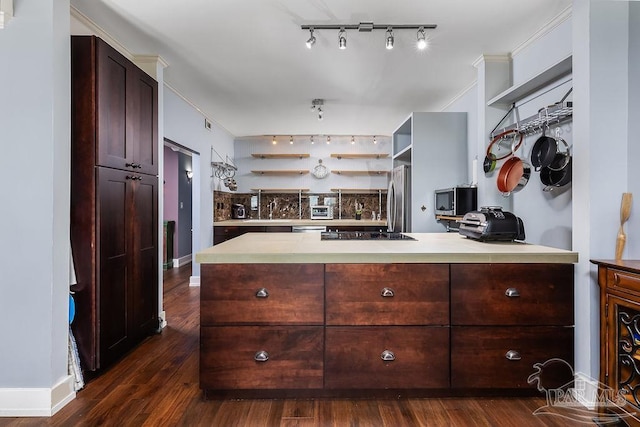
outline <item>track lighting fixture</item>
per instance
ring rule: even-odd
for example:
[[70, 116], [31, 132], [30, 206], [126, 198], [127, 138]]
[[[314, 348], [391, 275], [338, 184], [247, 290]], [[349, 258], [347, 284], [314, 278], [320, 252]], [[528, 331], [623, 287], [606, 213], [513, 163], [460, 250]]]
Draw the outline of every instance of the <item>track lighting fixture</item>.
[[321, 121], [323, 120], [323, 111], [321, 107], [318, 107], [318, 120]]
[[340, 28], [340, 30], [338, 34], [339, 45], [339, 49], [343, 50], [346, 49], [346, 32], [344, 28]]
[[377, 144], [377, 140], [375, 134], [373, 137], [373, 144]]
[[306, 47], [309, 49], [311, 49], [314, 44], [315, 44], [316, 40], [313, 33], [314, 33], [314, 30], [312, 26], [309, 30], [310, 32], [310, 37], [306, 42]]
[[293, 138], [291, 135], [290, 138], [289, 142], [292, 146], [293, 142]]
[[351, 138], [351, 143], [352, 145], [355, 144], [355, 139], [353, 135]]
[[275, 145], [277, 144], [276, 138], [274, 135], [272, 139], [272, 144]]
[[327, 136], [326, 143], [329, 144], [331, 143], [331, 139], [330, 136]]
[[314, 138], [312, 134], [310, 137], [310, 142], [313, 146], [314, 142]]
[[392, 26], [387, 29], [386, 36], [386, 49], [390, 50], [393, 49], [394, 41]]
[[420, 27], [417, 32], [417, 45], [418, 49], [423, 50], [427, 47], [427, 43], [424, 28]]
[[321, 24], [301, 25], [301, 29], [310, 31], [310, 37], [306, 44], [309, 49], [315, 42], [314, 31], [321, 30], [339, 30], [338, 37], [338, 47], [341, 49], [346, 49], [347, 42], [346, 35], [346, 30], [357, 30], [360, 32], [372, 32], [373, 30], [382, 29], [386, 30], [385, 41], [385, 47], [391, 50], [394, 46], [394, 39], [393, 30], [411, 29], [418, 30], [417, 35], [417, 44], [419, 49], [425, 49], [428, 43], [426, 37], [425, 30], [438, 28], [436, 24], [375, 24], [371, 22], [362, 22], [358, 24], [330, 25]]

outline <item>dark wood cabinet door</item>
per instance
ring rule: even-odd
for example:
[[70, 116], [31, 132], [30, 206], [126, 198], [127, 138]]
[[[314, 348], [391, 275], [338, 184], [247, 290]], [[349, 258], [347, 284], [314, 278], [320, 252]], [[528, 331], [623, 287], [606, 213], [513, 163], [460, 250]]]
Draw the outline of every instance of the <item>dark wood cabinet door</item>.
[[540, 364], [540, 385], [548, 389], [561, 387], [573, 380], [573, 351], [574, 331], [573, 327], [536, 326], [478, 327], [470, 326], [462, 327], [451, 326], [451, 388], [537, 388], [538, 382], [528, 383], [528, 378], [539, 370], [533, 365]]
[[449, 388], [449, 327], [335, 327], [327, 326], [325, 334], [325, 387], [331, 389], [404, 389]]
[[157, 185], [158, 179], [154, 176], [135, 174], [136, 178], [133, 182], [133, 201], [132, 264], [133, 268], [132, 283], [132, 298], [130, 310], [132, 314], [133, 329], [136, 337], [144, 337], [158, 329], [158, 207], [158, 192]]
[[200, 294], [201, 307], [200, 314], [201, 325], [231, 324], [296, 324], [319, 325], [323, 324], [324, 316], [323, 279], [324, 264], [201, 264], [202, 283]]
[[574, 325], [574, 281], [572, 264], [451, 264], [451, 325]]
[[243, 389], [321, 389], [323, 385], [323, 341], [324, 335], [322, 326], [259, 326], [224, 326], [208, 327], [201, 327], [200, 346], [200, 387], [206, 390]]
[[97, 64], [96, 69], [97, 138], [96, 142], [97, 158], [97, 165], [121, 169], [133, 169], [129, 166], [134, 160], [133, 144], [127, 118], [132, 100], [129, 94], [129, 87], [133, 77], [130, 62], [117, 51], [99, 39], [95, 39], [95, 48]]
[[98, 338], [97, 368], [108, 365], [131, 346], [131, 328], [129, 316], [132, 295], [130, 284], [131, 276], [129, 268], [132, 248], [130, 244], [132, 211], [133, 187], [130, 173], [106, 168], [99, 168], [97, 172], [98, 192], [98, 251], [99, 255], [98, 276]]
[[97, 163], [101, 166], [130, 170], [135, 172], [154, 175], [158, 175], [158, 146], [157, 127], [158, 95], [157, 82], [114, 49], [99, 39], [96, 40], [97, 71], [97, 89], [96, 93], [97, 113]]
[[325, 268], [326, 316], [326, 325], [449, 325], [449, 264], [327, 264]]
[[157, 82], [151, 77], [136, 67], [131, 73], [131, 90], [128, 96], [130, 100], [128, 117], [130, 129], [129, 139], [133, 142], [133, 160], [136, 165], [136, 172], [153, 175], [158, 175], [158, 144], [157, 129], [158, 125], [157, 118], [158, 95]]

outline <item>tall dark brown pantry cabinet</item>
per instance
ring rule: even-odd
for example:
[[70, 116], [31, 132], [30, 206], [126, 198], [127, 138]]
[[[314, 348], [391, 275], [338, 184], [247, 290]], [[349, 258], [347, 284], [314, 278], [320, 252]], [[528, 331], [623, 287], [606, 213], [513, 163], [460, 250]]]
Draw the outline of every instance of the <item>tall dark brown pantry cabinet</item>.
[[83, 370], [94, 371], [106, 367], [158, 329], [158, 178], [157, 113], [158, 95], [157, 82], [100, 39], [93, 36], [72, 36], [71, 41], [72, 100], [71, 205], [71, 240], [78, 284], [72, 287], [76, 304], [76, 316], [72, 326], [80, 353]]

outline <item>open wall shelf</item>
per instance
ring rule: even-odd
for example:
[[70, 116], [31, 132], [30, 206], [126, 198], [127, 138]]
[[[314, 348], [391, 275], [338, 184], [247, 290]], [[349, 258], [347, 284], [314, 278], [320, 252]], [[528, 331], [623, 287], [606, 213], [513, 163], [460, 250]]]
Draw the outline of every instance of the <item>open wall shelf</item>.
[[308, 174], [310, 170], [252, 170], [251, 172], [255, 174], [264, 175], [301, 175]]
[[383, 153], [359, 153], [361, 154], [355, 153], [331, 153], [331, 157], [339, 159], [378, 159], [385, 158], [389, 157], [389, 154]]
[[252, 157], [264, 159], [288, 159], [297, 158], [301, 159], [310, 157], [310, 154], [306, 153], [290, 153], [292, 154], [286, 153], [279, 154], [261, 153], [252, 153]]

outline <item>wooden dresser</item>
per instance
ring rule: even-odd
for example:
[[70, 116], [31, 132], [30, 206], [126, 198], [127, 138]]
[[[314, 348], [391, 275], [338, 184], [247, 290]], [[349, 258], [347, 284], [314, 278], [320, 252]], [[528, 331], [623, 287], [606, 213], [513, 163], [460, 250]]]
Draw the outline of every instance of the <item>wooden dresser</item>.
[[604, 260], [592, 260], [598, 267], [598, 283], [600, 287], [600, 373], [601, 395], [610, 399], [600, 402], [602, 412], [621, 414], [620, 418], [630, 425], [640, 425], [640, 374], [640, 260], [624, 260], [620, 261]]
[[450, 264], [446, 263], [384, 264], [205, 264], [201, 265], [201, 330], [200, 385], [208, 397], [354, 396], [445, 395], [468, 394], [493, 394], [536, 393], [535, 386], [527, 383], [528, 376], [534, 372], [533, 364], [560, 357], [573, 365], [573, 264]]

